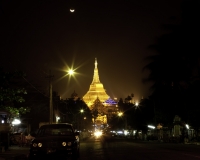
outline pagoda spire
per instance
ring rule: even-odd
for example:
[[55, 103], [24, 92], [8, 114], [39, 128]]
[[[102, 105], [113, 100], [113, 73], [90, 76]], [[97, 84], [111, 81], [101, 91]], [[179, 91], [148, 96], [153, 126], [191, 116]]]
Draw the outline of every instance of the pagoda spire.
[[98, 97], [99, 99], [103, 104], [109, 97], [106, 92], [106, 91], [103, 86], [104, 85], [100, 82], [99, 78], [99, 75], [97, 65], [98, 65], [97, 60], [97, 58], [95, 58], [95, 61], [94, 66], [95, 64], [93, 79], [91, 84], [89, 88], [89, 90], [83, 97], [84, 102], [88, 105], [89, 108], [91, 108], [91, 106]]
[[97, 64], [98, 66], [97, 59], [96, 57], [95, 60], [95, 64], [94, 62], [95, 65], [93, 79], [92, 84], [99, 83], [100, 83], [98, 71]]

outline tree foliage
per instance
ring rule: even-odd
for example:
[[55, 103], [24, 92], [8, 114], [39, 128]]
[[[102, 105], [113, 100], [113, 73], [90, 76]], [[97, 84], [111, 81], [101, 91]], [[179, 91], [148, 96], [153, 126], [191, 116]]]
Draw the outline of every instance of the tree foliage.
[[200, 9], [199, 11], [200, 3], [197, 1], [191, 1], [185, 0], [182, 7], [183, 12], [182, 17], [182, 21], [180, 25], [165, 25], [165, 29], [171, 30], [171, 32], [160, 37], [155, 45], [150, 46], [157, 54], [146, 58], [150, 63], [143, 68], [149, 70], [150, 72], [149, 76], [143, 81], [146, 82], [153, 81], [151, 98], [154, 102], [155, 108], [155, 113], [161, 113], [160, 121], [165, 124], [173, 121], [173, 116], [178, 115], [187, 122], [191, 122], [193, 126], [197, 125], [200, 120], [197, 116], [200, 112], [199, 107], [200, 103], [198, 99], [200, 96], [199, 92], [200, 86], [200, 50], [199, 46], [200, 42], [200, 25], [199, 21], [200, 17]]
[[[58, 103], [58, 110], [60, 114], [62, 117], [61, 122], [65, 122], [73, 124], [75, 128], [79, 128], [82, 126], [80, 126], [83, 122], [85, 123], [85, 127], [91, 127], [92, 117], [90, 109], [88, 107], [83, 100], [79, 98], [76, 99], [75, 100], [73, 96], [72, 98], [68, 98], [65, 100], [59, 100]], [[83, 112], [80, 111], [82, 110]], [[85, 116], [85, 120], [84, 118]]]
[[22, 72], [17, 71], [13, 72], [6, 72], [1, 69], [0, 72], [0, 110], [2, 110], [7, 111], [10, 115], [11, 116], [16, 116], [20, 114], [23, 114], [30, 111], [28, 107], [21, 107], [23, 106], [19, 105], [26, 101], [25, 100], [23, 96], [27, 93], [25, 89], [22, 85], [21, 87], [20, 81], [25, 74]]

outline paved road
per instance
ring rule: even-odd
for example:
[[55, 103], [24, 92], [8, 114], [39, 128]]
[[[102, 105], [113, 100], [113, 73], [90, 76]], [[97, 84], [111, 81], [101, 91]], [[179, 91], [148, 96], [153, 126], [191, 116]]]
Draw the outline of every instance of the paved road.
[[134, 160], [168, 160], [178, 160], [176, 159], [186, 160], [191, 159], [196, 160], [200, 160], [200, 145], [188, 144], [169, 143], [149, 142], [145, 142], [130, 140], [124, 140], [120, 139], [108, 142], [106, 142], [102, 144], [101, 141], [93, 139], [89, 139], [89, 140], [81, 143], [81, 154], [80, 159], [83, 160], [93, 159], [98, 160], [114, 160], [112, 159], [121, 160]]
[[27, 146], [25, 147], [11, 146], [10, 145], [9, 150], [5, 151], [7, 152], [0, 153], [0, 160], [27, 160], [27, 155], [29, 151], [29, 147]]
[[[99, 139], [91, 138], [81, 142], [80, 156], [80, 160], [88, 160], [92, 159], [99, 160], [114, 160], [112, 159], [121, 160], [133, 160], [131, 159], [138, 160], [175, 160], [179, 159], [184, 160], [200, 160], [200, 145], [190, 144], [168, 143], [150, 142], [140, 141], [136, 141], [128, 139], [118, 139], [107, 141], [103, 143]], [[0, 153], [0, 160], [25, 160], [28, 153], [28, 147], [19, 147], [15, 146], [10, 148], [10, 150], [4, 153]]]

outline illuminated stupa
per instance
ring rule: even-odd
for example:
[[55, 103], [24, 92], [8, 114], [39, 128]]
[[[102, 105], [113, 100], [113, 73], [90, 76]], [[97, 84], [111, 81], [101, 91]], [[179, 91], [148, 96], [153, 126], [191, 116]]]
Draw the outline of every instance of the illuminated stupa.
[[95, 64], [94, 73], [93, 80], [90, 86], [89, 90], [83, 97], [84, 102], [87, 104], [90, 109], [91, 109], [91, 107], [94, 103], [97, 98], [103, 103], [107, 100], [109, 99], [109, 97], [106, 92], [104, 88], [102, 83], [100, 82], [99, 77], [97, 65], [98, 64], [97, 62], [97, 58], [95, 58]]

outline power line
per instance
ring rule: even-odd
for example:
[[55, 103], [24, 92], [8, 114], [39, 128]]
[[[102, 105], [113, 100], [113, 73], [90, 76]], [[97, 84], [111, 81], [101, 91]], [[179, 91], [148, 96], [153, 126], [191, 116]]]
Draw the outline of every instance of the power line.
[[31, 83], [24, 77], [22, 78], [30, 85], [37, 91], [45, 97], [50, 98], [48, 96], [43, 93], [39, 90]]

